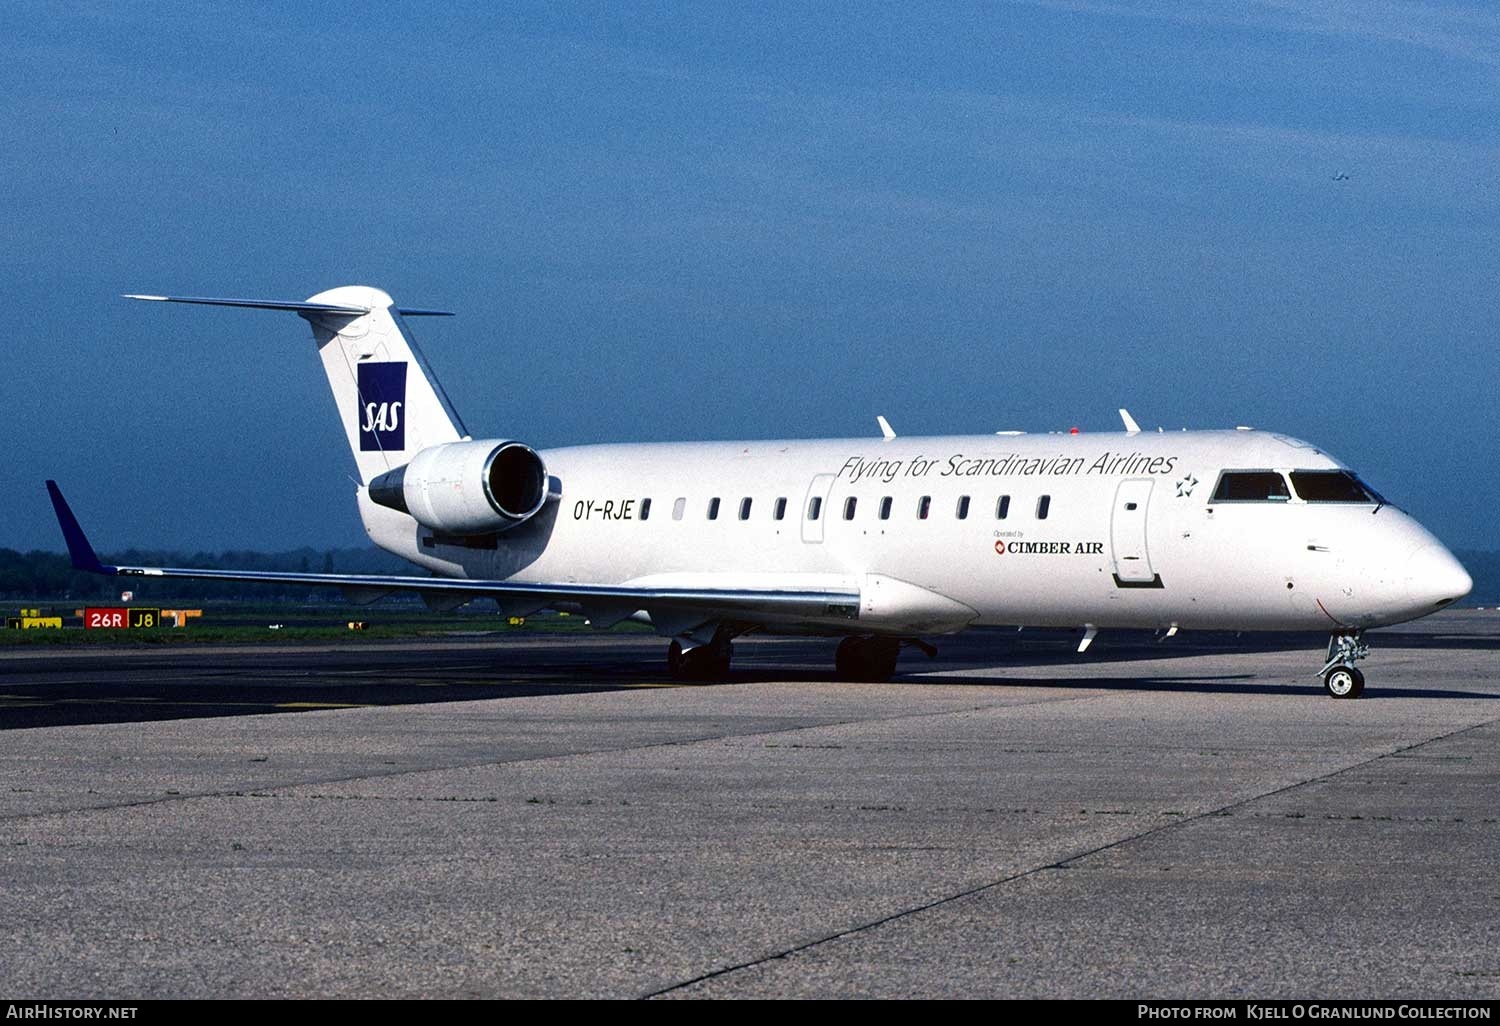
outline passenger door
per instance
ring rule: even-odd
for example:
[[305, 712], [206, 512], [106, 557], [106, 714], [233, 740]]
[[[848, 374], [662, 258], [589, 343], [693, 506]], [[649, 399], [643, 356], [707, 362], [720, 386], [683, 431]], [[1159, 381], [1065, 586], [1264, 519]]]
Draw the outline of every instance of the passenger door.
[[1148, 551], [1147, 520], [1149, 501], [1155, 482], [1149, 479], [1134, 479], [1124, 481], [1118, 486], [1111, 518], [1111, 532], [1112, 552], [1117, 583], [1125, 585], [1153, 584], [1157, 579]]

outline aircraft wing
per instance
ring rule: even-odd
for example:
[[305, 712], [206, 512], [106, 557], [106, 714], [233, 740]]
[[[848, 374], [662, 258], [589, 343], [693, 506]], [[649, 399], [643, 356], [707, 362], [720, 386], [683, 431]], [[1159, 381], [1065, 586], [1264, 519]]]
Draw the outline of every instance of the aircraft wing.
[[356, 600], [371, 600], [396, 592], [419, 593], [431, 606], [452, 608], [478, 597], [493, 597], [506, 612], [532, 611], [560, 604], [579, 606], [608, 625], [645, 609], [658, 624], [697, 624], [712, 619], [743, 619], [759, 622], [822, 622], [857, 619], [861, 595], [857, 589], [780, 587], [774, 586], [743, 588], [631, 586], [351, 574], [282, 572], [108, 565], [100, 560], [54, 480], [46, 483], [74, 568], [92, 573], [123, 577], [180, 578], [339, 587]]

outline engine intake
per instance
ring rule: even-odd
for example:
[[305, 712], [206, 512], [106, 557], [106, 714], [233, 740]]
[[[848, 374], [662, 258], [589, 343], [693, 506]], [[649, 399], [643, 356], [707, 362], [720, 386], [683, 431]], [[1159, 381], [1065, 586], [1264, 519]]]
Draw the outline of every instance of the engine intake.
[[514, 441], [479, 440], [444, 444], [419, 451], [408, 464], [380, 475], [369, 482], [368, 491], [373, 502], [408, 514], [433, 531], [459, 535], [493, 534], [511, 529], [536, 514], [547, 501], [548, 477], [542, 458], [527, 445]]

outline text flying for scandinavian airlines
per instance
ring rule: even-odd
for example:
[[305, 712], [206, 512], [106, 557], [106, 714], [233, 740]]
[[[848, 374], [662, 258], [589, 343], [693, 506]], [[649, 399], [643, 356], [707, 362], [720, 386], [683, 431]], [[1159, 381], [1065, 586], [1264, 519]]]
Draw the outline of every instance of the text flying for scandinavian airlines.
[[1096, 476], [1174, 473], [1177, 456], [1152, 456], [1139, 452], [1117, 452], [1107, 450], [1094, 459], [1067, 456], [1031, 457], [1011, 453], [995, 456], [978, 457], [957, 453], [944, 457], [927, 458], [919, 455], [904, 459], [849, 457], [837, 476], [852, 483], [877, 480], [887, 484], [899, 479], [938, 477]]

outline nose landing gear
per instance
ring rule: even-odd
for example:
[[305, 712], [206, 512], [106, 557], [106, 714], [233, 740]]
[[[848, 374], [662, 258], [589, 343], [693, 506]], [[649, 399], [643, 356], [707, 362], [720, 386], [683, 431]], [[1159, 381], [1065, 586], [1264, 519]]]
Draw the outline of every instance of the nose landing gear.
[[1331, 697], [1341, 699], [1356, 699], [1361, 696], [1364, 685], [1364, 675], [1353, 664], [1368, 655], [1370, 650], [1358, 631], [1348, 633], [1331, 635], [1326, 663], [1319, 673], [1323, 681], [1325, 690]]

